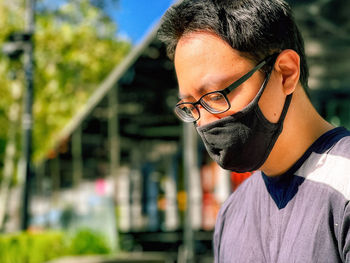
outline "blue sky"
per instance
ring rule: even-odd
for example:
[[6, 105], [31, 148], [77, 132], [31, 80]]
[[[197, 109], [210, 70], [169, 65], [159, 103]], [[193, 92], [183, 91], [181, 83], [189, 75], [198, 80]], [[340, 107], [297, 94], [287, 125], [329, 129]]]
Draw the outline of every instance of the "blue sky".
[[[133, 44], [137, 44], [142, 40], [144, 36], [151, 28], [161, 17], [168, 8], [172, 3], [176, 2], [176, 0], [118, 0], [118, 4], [113, 4], [113, 0], [105, 0], [106, 5], [105, 10], [110, 17], [117, 23], [118, 27], [118, 34], [123, 37], [127, 37]], [[47, 0], [43, 2], [47, 4], [53, 9], [58, 7], [66, 2], [66, 0]]]
[[134, 44], [138, 44], [155, 23], [160, 19], [162, 15], [166, 10], [175, 0], [119, 0], [118, 9], [112, 8], [108, 11], [107, 11], [112, 18], [117, 24], [119, 29], [118, 34], [124, 37], [128, 37]]

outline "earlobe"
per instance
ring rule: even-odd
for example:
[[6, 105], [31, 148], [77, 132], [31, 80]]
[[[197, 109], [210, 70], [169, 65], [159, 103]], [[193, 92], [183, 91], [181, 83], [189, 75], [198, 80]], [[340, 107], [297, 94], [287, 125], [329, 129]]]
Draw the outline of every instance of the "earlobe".
[[282, 82], [284, 93], [287, 95], [293, 93], [298, 84], [300, 75], [300, 56], [293, 50], [289, 49], [281, 52], [277, 58], [275, 64], [275, 70], [280, 74], [282, 78]]

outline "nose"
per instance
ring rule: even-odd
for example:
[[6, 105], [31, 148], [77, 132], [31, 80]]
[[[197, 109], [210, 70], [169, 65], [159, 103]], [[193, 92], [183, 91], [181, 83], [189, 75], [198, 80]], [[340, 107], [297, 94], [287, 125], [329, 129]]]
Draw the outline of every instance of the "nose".
[[208, 124], [221, 118], [217, 115], [213, 114], [209, 112], [204, 108], [200, 105], [197, 106], [200, 113], [200, 117], [198, 121], [196, 122], [198, 127], [199, 126], [200, 126]]

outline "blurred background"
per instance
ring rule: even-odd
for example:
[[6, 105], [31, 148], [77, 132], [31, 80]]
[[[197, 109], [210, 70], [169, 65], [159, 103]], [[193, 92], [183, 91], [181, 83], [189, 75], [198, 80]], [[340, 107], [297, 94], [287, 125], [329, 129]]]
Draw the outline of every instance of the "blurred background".
[[[207, 155], [192, 126], [180, 123], [173, 114], [173, 107], [177, 101], [177, 83], [172, 62], [167, 59], [164, 46], [158, 41], [156, 34], [160, 17], [174, 0], [36, 0], [0, 0], [0, 258], [0, 262], [94, 262], [212, 262], [212, 237], [216, 216], [221, 204], [249, 174], [230, 173], [219, 168]], [[323, 117], [335, 125], [350, 128], [350, 2], [346, 0], [289, 0], [304, 38], [310, 71], [309, 85], [312, 102]], [[89, 254], [105, 256], [76, 257]]]

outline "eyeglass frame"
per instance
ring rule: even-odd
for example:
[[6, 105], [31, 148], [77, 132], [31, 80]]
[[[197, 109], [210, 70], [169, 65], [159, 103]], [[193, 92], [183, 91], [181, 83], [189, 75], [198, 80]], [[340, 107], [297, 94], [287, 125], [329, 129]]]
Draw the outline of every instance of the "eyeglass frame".
[[[174, 110], [175, 113], [181, 121], [190, 123], [191, 122], [195, 122], [199, 120], [200, 118], [200, 112], [198, 108], [197, 109], [197, 105], [200, 105], [211, 114], [219, 114], [223, 113], [227, 111], [231, 108], [231, 104], [227, 97], [228, 94], [232, 91], [250, 78], [256, 71], [260, 70], [263, 66], [267, 65], [271, 62], [272, 58], [274, 62], [278, 55], [278, 53], [276, 53], [269, 56], [257, 64], [254, 68], [224, 89], [215, 91], [209, 92], [203, 95], [195, 102], [181, 102], [176, 104]], [[207, 108], [208, 106], [201, 102], [202, 98], [209, 95], [214, 93], [218, 93], [222, 94], [228, 105], [227, 109], [223, 111], [218, 111], [214, 112]], [[176, 110], [179, 106], [185, 104], [191, 104], [197, 110], [198, 114], [198, 118], [190, 121], [187, 121], [183, 119], [177, 114]]]

